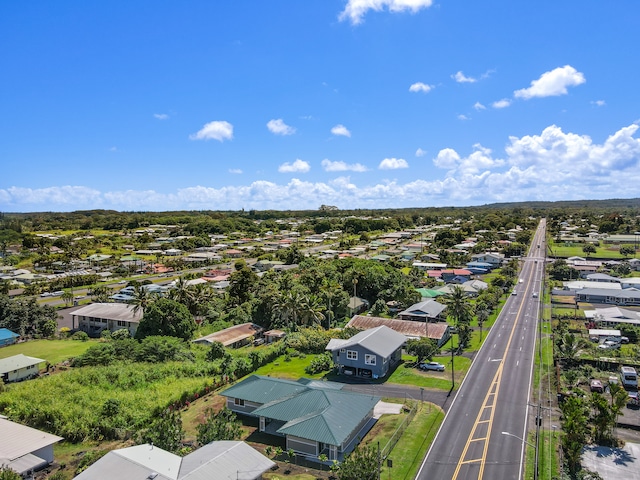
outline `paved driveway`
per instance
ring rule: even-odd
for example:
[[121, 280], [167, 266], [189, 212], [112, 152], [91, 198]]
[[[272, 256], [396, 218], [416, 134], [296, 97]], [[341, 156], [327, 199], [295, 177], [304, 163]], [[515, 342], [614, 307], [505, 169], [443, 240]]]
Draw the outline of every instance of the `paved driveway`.
[[605, 480], [640, 480], [640, 444], [627, 442], [623, 448], [615, 448], [595, 446], [589, 446], [585, 447], [582, 457], [582, 466], [592, 471], [596, 472]]

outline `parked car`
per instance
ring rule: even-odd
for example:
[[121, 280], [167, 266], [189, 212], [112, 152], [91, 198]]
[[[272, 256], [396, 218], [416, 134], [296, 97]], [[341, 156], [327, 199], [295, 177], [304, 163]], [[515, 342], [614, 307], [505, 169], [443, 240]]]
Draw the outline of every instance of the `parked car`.
[[617, 349], [621, 348], [620, 347], [620, 343], [608, 340], [598, 345], [598, 348], [602, 350]]
[[446, 370], [444, 365], [437, 362], [427, 362], [425, 363], [421, 363], [419, 364], [419, 368], [426, 371], [442, 371]]
[[628, 344], [630, 341], [628, 337], [624, 336], [620, 337], [620, 339], [621, 343], [626, 344]]
[[592, 379], [590, 383], [590, 388], [591, 392], [605, 393], [604, 392], [604, 387], [601, 381], [596, 379]]

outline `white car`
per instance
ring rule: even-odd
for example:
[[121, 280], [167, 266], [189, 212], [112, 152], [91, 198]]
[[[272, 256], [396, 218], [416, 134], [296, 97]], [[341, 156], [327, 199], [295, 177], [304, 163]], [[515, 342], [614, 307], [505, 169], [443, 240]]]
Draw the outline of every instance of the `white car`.
[[419, 368], [423, 370], [432, 371], [442, 371], [446, 370], [444, 365], [437, 362], [433, 362], [428, 362], [419, 364]]
[[598, 345], [598, 348], [603, 350], [614, 349], [619, 349], [620, 347], [620, 343], [608, 340]]
[[538, 293], [537, 292], [533, 292], [533, 295], [532, 293], [533, 298], [537, 298], [538, 297]]

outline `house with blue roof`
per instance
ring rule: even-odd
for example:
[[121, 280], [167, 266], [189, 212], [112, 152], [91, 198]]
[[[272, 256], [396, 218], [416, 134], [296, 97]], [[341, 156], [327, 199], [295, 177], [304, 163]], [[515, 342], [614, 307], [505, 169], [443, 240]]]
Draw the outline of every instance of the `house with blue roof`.
[[227, 398], [226, 406], [234, 412], [258, 418], [260, 432], [285, 438], [285, 450], [291, 449], [297, 454], [317, 460], [318, 455], [325, 454], [329, 460], [341, 460], [356, 447], [359, 442], [375, 423], [374, 408], [381, 397], [356, 393], [342, 390], [343, 385], [338, 383], [303, 379], [296, 381], [252, 375], [237, 384], [230, 387], [220, 394]]
[[10, 345], [16, 343], [16, 342], [20, 335], [17, 334], [5, 328], [0, 328], [0, 347]]

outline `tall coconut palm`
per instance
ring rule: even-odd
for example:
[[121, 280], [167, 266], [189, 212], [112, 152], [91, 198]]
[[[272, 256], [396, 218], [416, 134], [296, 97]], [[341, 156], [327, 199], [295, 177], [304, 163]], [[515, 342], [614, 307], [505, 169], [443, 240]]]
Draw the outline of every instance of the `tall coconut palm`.
[[472, 311], [468, 296], [461, 286], [457, 285], [452, 288], [452, 292], [445, 297], [445, 302], [447, 306], [447, 314], [453, 321], [458, 331], [459, 344], [462, 349], [467, 345], [470, 339], [470, 324], [472, 316]]
[[302, 323], [306, 326], [322, 325], [322, 323], [325, 318], [325, 316], [323, 312], [324, 308], [321, 298], [316, 295], [312, 295], [308, 297], [304, 303], [304, 310], [302, 313]]
[[133, 307], [134, 314], [140, 311], [144, 314], [146, 308], [156, 299], [157, 295], [151, 292], [146, 288], [142, 285], [136, 285], [134, 288], [133, 299], [131, 303]]
[[296, 330], [299, 324], [300, 319], [306, 310], [306, 298], [298, 292], [290, 290], [280, 296], [273, 305], [274, 312], [275, 312], [278, 320], [275, 322], [292, 330]]

